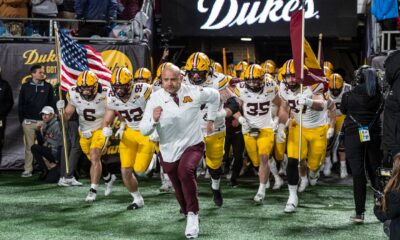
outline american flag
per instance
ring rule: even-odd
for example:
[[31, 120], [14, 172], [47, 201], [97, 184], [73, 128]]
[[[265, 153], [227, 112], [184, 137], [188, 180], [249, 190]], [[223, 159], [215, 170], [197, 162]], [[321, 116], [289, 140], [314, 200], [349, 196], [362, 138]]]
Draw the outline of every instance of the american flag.
[[111, 77], [111, 72], [104, 63], [100, 53], [98, 52], [90, 46], [86, 45], [81, 45], [76, 42], [63, 32], [60, 30], [58, 31], [59, 41], [59, 49], [61, 57], [61, 85], [63, 90], [67, 90], [76, 84], [76, 80], [81, 72], [87, 70], [92, 70], [98, 77], [100, 83], [104, 86], [109, 86], [110, 81]]

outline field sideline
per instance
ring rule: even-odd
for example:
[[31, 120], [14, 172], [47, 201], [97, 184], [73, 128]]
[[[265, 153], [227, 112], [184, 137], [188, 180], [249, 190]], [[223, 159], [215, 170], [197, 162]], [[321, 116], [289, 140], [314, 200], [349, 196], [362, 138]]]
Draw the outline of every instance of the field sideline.
[[[159, 193], [160, 180], [156, 179], [140, 179], [140, 189], [145, 201], [145, 208], [134, 211], [125, 210], [132, 198], [126, 191], [120, 177], [115, 185], [114, 191], [109, 197], [104, 197], [104, 184], [99, 187], [97, 201], [93, 204], [84, 203], [84, 199], [89, 188], [88, 179], [83, 179], [84, 187], [62, 188], [55, 185], [38, 183], [36, 174], [33, 178], [20, 178], [17, 172], [1, 172], [0, 177], [0, 239], [116, 239], [184, 239], [185, 219], [179, 212], [179, 208], [173, 195]], [[368, 192], [366, 219], [364, 225], [353, 225], [348, 218], [354, 213], [352, 186], [348, 184], [336, 184], [321, 183], [315, 187], [308, 187], [305, 192], [299, 195], [299, 208], [296, 214], [284, 214], [283, 209], [288, 196], [287, 187], [277, 191], [267, 190], [265, 205], [256, 205], [251, 201], [258, 188], [258, 182], [254, 179], [240, 181], [241, 185], [237, 188], [229, 188], [226, 181], [221, 182], [225, 205], [219, 209], [214, 206], [208, 180], [200, 179], [200, 239], [316, 239], [321, 240], [326, 239], [349, 240], [386, 239], [382, 229], [382, 225], [372, 214], [372, 194]]]

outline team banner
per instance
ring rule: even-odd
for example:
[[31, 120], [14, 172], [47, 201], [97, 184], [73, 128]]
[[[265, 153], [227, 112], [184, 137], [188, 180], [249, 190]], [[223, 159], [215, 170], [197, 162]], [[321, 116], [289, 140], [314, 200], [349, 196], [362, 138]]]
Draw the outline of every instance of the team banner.
[[[7, 124], [5, 142], [3, 149], [3, 156], [0, 168], [13, 169], [22, 169], [24, 162], [24, 148], [22, 127], [18, 119], [18, 102], [19, 90], [22, 84], [30, 78], [30, 69], [34, 64], [39, 64], [44, 66], [47, 81], [54, 85], [57, 83], [57, 58], [54, 44], [16, 43], [4, 43], [0, 45], [0, 65], [2, 69], [1, 76], [3, 79], [9, 82], [13, 90], [14, 101], [15, 103], [13, 109], [7, 119]], [[93, 48], [100, 53], [107, 67], [111, 70], [117, 67], [126, 67], [132, 72], [140, 67], [149, 67], [149, 53], [146, 46], [136, 45], [92, 45]], [[112, 139], [109, 143], [107, 151], [110, 159], [118, 155], [118, 139]], [[115, 121], [115, 126], [118, 127], [119, 123]]]
[[[289, 25], [291, 13], [299, 9], [301, 5], [301, 0], [259, 0], [257, 1], [251, 0], [161, 0], [163, 14], [162, 21], [162, 28], [164, 32], [171, 30], [173, 35], [178, 36], [204, 36], [239, 37], [248, 36], [252, 37], [261, 36], [276, 36], [285, 37], [289, 35]], [[307, 26], [306, 33], [307, 36], [318, 36], [322, 31], [326, 37], [349, 37], [356, 36], [357, 32], [357, 0], [305, 0], [305, 17]]]

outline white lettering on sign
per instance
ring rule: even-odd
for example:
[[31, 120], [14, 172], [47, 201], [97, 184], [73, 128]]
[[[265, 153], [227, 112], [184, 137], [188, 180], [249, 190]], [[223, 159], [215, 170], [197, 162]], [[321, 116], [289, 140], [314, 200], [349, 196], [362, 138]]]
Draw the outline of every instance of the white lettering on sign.
[[[237, 0], [215, 0], [211, 8], [204, 7], [204, 0], [198, 0], [197, 5], [197, 9], [200, 13], [209, 14], [206, 22], [201, 27], [201, 29], [212, 30], [221, 29], [227, 27], [231, 27], [235, 25], [240, 26], [244, 24], [251, 25], [255, 23], [263, 24], [268, 20], [272, 22], [276, 22], [282, 20], [288, 22], [290, 21], [290, 13], [301, 8], [300, 0], [289, 0], [285, 1], [281, 0], [273, 0], [255, 1], [243, 3], [240, 8]], [[305, 18], [308, 19], [314, 18], [319, 19], [319, 11], [315, 11], [314, 0], [305, 0]], [[227, 12], [226, 16], [220, 16], [222, 8], [225, 4], [229, 4], [229, 9]], [[218, 21], [218, 23], [216, 19], [222, 19]]]

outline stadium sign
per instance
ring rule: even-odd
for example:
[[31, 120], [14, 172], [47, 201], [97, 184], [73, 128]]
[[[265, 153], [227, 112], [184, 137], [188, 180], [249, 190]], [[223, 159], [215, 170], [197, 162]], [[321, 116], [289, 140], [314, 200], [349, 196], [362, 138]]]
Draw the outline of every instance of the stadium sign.
[[[162, 27], [164, 32], [170, 29], [175, 36], [289, 36], [289, 26], [290, 16], [292, 12], [301, 8], [301, 0], [260, 0], [256, 1], [252, 0], [169, 0], [167, 1], [162, 1]], [[317, 36], [321, 31], [327, 36], [355, 36], [357, 24], [357, 0], [305, 0], [306, 35]]]

